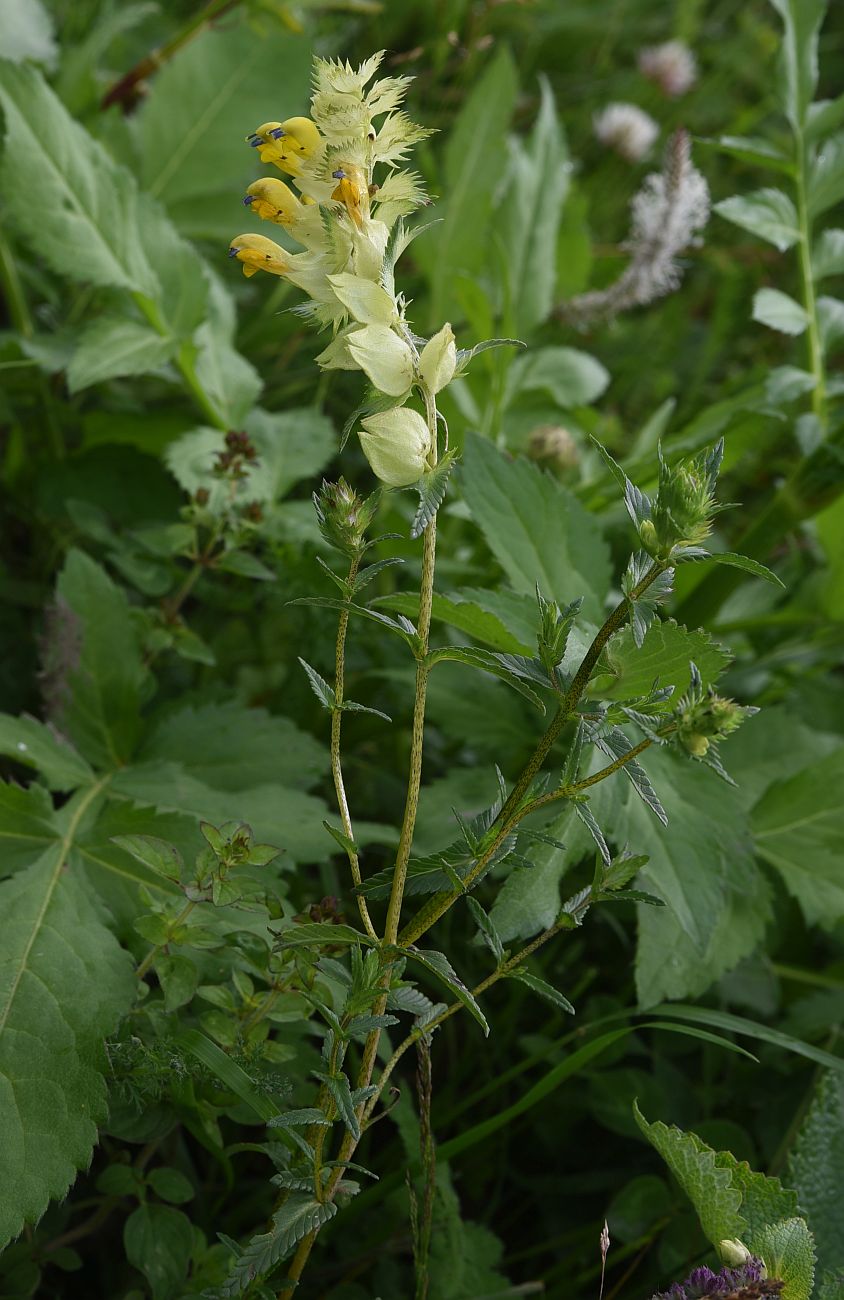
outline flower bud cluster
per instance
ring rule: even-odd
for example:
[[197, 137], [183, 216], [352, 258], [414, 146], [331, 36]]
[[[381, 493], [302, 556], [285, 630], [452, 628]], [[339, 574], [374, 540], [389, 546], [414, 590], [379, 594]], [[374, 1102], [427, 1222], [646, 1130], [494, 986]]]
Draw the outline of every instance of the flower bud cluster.
[[706, 757], [712, 745], [732, 734], [746, 718], [758, 712], [754, 707], [739, 705], [732, 700], [718, 695], [712, 688], [704, 690], [697, 667], [692, 663], [692, 675], [689, 689], [679, 702], [674, 713], [675, 735], [682, 746], [692, 757], [702, 759]]
[[395, 290], [393, 265], [411, 237], [400, 220], [427, 201], [419, 175], [400, 167], [412, 147], [431, 133], [409, 119], [401, 106], [411, 78], [395, 76], [372, 81], [384, 53], [374, 55], [357, 69], [341, 61], [316, 59], [310, 116], [263, 123], [247, 139], [261, 159], [286, 177], [264, 176], [249, 186], [243, 203], [260, 219], [280, 227], [303, 251], [294, 252], [259, 233], [244, 233], [231, 241], [229, 255], [240, 262], [246, 277], [261, 271], [284, 278], [305, 292], [308, 300], [296, 309], [319, 327], [331, 327], [334, 338], [316, 359], [323, 369], [363, 370], [378, 393], [395, 399], [395, 405], [362, 422], [361, 444], [375, 475], [390, 486], [406, 486], [421, 477], [432, 455], [434, 431], [416, 412], [405, 406], [415, 387], [430, 398], [452, 381], [459, 362], [453, 333], [448, 323], [427, 342], [414, 337], [405, 319], [405, 301]]
[[321, 533], [326, 541], [333, 547], [349, 557], [360, 555], [366, 546], [365, 535], [377, 510], [378, 492], [364, 499], [341, 477], [335, 484], [324, 479], [320, 490], [312, 495]]
[[671, 467], [661, 456], [658, 493], [649, 517], [639, 524], [639, 533], [643, 548], [655, 559], [668, 560], [677, 547], [692, 555], [711, 533], [713, 516], [725, 507], [716, 505], [714, 493], [723, 452], [723, 443]]

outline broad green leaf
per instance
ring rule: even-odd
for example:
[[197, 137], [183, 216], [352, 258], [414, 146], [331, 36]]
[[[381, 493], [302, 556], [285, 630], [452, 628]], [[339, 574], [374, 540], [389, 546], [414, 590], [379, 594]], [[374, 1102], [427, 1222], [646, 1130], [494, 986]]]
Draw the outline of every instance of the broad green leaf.
[[123, 1239], [127, 1260], [144, 1275], [150, 1284], [153, 1300], [168, 1300], [178, 1292], [186, 1278], [194, 1243], [194, 1230], [190, 1220], [184, 1213], [167, 1206], [155, 1204], [142, 1204], [131, 1213], [124, 1225]]
[[844, 132], [840, 132], [824, 142], [810, 166], [808, 182], [808, 203], [810, 216], [815, 219], [838, 204], [844, 197]]
[[836, 228], [831, 228], [822, 232], [815, 244], [812, 255], [812, 267], [815, 280], [820, 280], [827, 277], [844, 273], [844, 230]]
[[275, 25], [260, 34], [235, 14], [222, 26], [208, 26], [159, 68], [139, 109], [136, 122], [141, 180], [145, 189], [162, 201], [181, 230], [190, 236], [225, 241], [238, 232], [238, 220], [244, 230], [259, 230], [258, 220], [235, 206], [248, 185], [260, 172], [256, 171], [256, 154], [243, 141], [247, 133], [266, 120], [280, 120], [307, 111], [310, 54], [305, 39]]
[[743, 1238], [746, 1222], [741, 1212], [742, 1193], [734, 1186], [730, 1170], [719, 1166], [717, 1153], [703, 1143], [697, 1135], [657, 1121], [649, 1123], [634, 1102], [634, 1116], [641, 1131], [659, 1153], [693, 1204], [706, 1237], [713, 1245], [724, 1239]]
[[288, 718], [271, 714], [263, 709], [248, 708], [234, 701], [181, 706], [164, 712], [156, 719], [138, 754], [139, 761], [163, 760], [181, 763], [197, 779], [217, 789], [244, 790], [268, 781], [303, 790], [312, 787], [328, 772], [330, 759], [327, 748], [297, 726]]
[[800, 237], [798, 218], [795, 206], [789, 196], [776, 188], [766, 188], [744, 195], [734, 196], [721, 201], [714, 206], [714, 211], [729, 221], [747, 230], [772, 244], [783, 252], [795, 244]]
[[525, 459], [510, 460], [488, 441], [475, 435], [467, 437], [461, 484], [466, 501], [489, 546], [517, 591], [534, 596], [537, 583], [545, 596], [564, 604], [584, 595], [584, 618], [599, 621], [610, 579], [609, 553], [596, 521], [563, 486]]
[[690, 681], [690, 660], [696, 664], [705, 686], [713, 684], [729, 663], [729, 653], [702, 630], [691, 632], [670, 619], [650, 626], [640, 649], [636, 647], [631, 628], [627, 628], [610, 641], [589, 688], [589, 695], [612, 700], [626, 700], [647, 694], [657, 679], [661, 688], [673, 684], [675, 701], [688, 688]]
[[801, 131], [805, 123], [808, 107], [815, 94], [818, 76], [817, 44], [819, 30], [827, 8], [827, 0], [770, 0], [783, 19], [784, 33], [781, 54], [780, 89], [785, 111], [795, 131]]
[[52, 801], [45, 788], [34, 784], [27, 789], [14, 784], [0, 783], [0, 848], [3, 875], [9, 875], [20, 868], [25, 867], [57, 838], [58, 830], [55, 821]]
[[700, 143], [712, 146], [727, 154], [765, 169], [789, 172], [793, 172], [794, 166], [788, 154], [764, 137], [753, 137], [724, 135], [714, 139], [702, 139]]
[[159, 1166], [150, 1171], [147, 1180], [159, 1197], [173, 1204], [182, 1204], [194, 1198], [195, 1192], [193, 1185], [187, 1177], [177, 1169], [166, 1166]]
[[274, 1215], [270, 1232], [253, 1237], [242, 1253], [234, 1262], [228, 1278], [221, 1288], [221, 1295], [229, 1297], [240, 1296], [251, 1282], [267, 1273], [292, 1252], [301, 1239], [319, 1228], [336, 1214], [337, 1206], [332, 1202], [320, 1202], [307, 1193], [292, 1191]]
[[104, 768], [119, 767], [131, 756], [140, 730], [141, 687], [144, 675], [141, 651], [126, 597], [100, 565], [79, 550], [70, 550], [58, 581], [55, 612], [50, 627], [46, 658], [51, 711], [56, 722], [91, 763]]
[[206, 784], [180, 764], [171, 761], [155, 760], [126, 767], [117, 774], [112, 785], [113, 791], [133, 801], [152, 804], [163, 810], [191, 815], [198, 819], [216, 824], [226, 820], [244, 821], [249, 824], [260, 842], [274, 845], [283, 851], [281, 866], [292, 866], [292, 861], [324, 861], [330, 854], [330, 845], [321, 825], [328, 811], [323, 801], [301, 791], [266, 781], [243, 790], [221, 790]]
[[345, 924], [334, 924], [330, 922], [304, 922], [294, 924], [278, 931], [278, 943], [281, 948], [304, 947], [315, 947], [319, 945], [345, 946], [362, 944], [370, 947], [373, 942], [368, 935]]
[[804, 332], [809, 322], [809, 317], [804, 307], [788, 295], [779, 290], [768, 288], [762, 288], [753, 297], [753, 319], [777, 331], [795, 336]]
[[507, 45], [501, 45], [498, 53], [466, 100], [445, 148], [441, 188], [446, 201], [438, 206], [440, 221], [435, 238], [418, 241], [418, 254], [430, 268], [431, 288], [431, 329], [439, 329], [446, 318], [458, 319], [452, 286], [457, 275], [474, 270], [483, 260], [493, 198], [504, 164], [503, 141], [516, 101], [518, 77]]
[[[499, 651], [520, 654], [528, 652], [532, 647], [513, 634], [497, 615], [482, 608], [457, 591], [447, 595], [433, 594], [432, 619], [443, 622], [464, 632], [474, 640], [479, 640]], [[419, 604], [419, 593], [401, 592], [388, 596], [379, 598], [373, 603], [411, 618], [418, 618]]]
[[196, 331], [190, 358], [198, 384], [215, 413], [218, 427], [225, 429], [242, 425], [261, 392], [262, 381], [256, 369], [234, 347], [236, 320], [233, 301], [216, 276], [211, 278], [206, 318]]
[[819, 329], [822, 347], [825, 355], [837, 348], [844, 336], [844, 301], [828, 296], [823, 296], [817, 299], [817, 309]]
[[844, 751], [843, 747], [830, 756], [809, 765], [796, 775], [773, 784], [754, 807], [751, 816], [757, 850], [761, 857], [777, 870], [789, 892], [797, 899], [808, 923], [832, 927], [844, 914], [844, 882], [842, 878], [840, 853], [844, 827], [844, 808], [840, 797], [841, 783], [844, 779]]
[[103, 923], [101, 905], [91, 893], [71, 850], [77, 826], [97, 787], [67, 806], [65, 833], [30, 863], [0, 885], [0, 1082], [4, 1133], [0, 1158], [0, 1242], [4, 1243], [41, 1217], [50, 1199], [64, 1197], [78, 1170], [87, 1167], [97, 1138], [97, 1123], [107, 1115], [102, 1043], [131, 1003], [134, 991], [131, 962]]
[[489, 673], [504, 681], [541, 711], [545, 712], [544, 702], [536, 690], [508, 666], [508, 656], [477, 647], [450, 646], [432, 652], [429, 662], [433, 665], [446, 661], [468, 665]]
[[516, 401], [521, 392], [536, 391], [548, 394], [559, 407], [565, 409], [590, 404], [604, 392], [610, 381], [610, 376], [604, 366], [588, 353], [573, 348], [556, 346], [531, 350], [516, 359], [509, 370], [505, 401], [509, 403]]
[[796, 1189], [801, 1210], [806, 1216], [816, 1244], [818, 1275], [842, 1269], [844, 1265], [844, 1240], [841, 1233], [840, 1209], [844, 1195], [844, 1075], [828, 1073], [821, 1077], [810, 1109], [803, 1122], [789, 1158], [787, 1179]]
[[806, 139], [811, 142], [819, 140], [844, 124], [844, 95], [839, 95], [833, 100], [822, 100], [816, 101], [809, 106], [805, 130]]
[[[143, 250], [138, 211], [138, 198], [134, 180], [75, 122], [33, 67], [0, 61], [0, 100], [5, 116], [6, 141], [1, 174], [9, 219], [26, 237], [51, 269], [76, 281], [128, 289], [155, 299], [160, 292], [160, 283]], [[39, 216], [36, 223], [32, 218], [32, 195], [38, 195]]]
[[747, 1225], [743, 1240], [751, 1249], [755, 1249], [759, 1235], [767, 1224], [795, 1215], [798, 1209], [796, 1192], [783, 1186], [779, 1179], [751, 1169], [746, 1161], [739, 1161], [728, 1151], [718, 1151], [716, 1159], [719, 1167], [730, 1171], [732, 1184], [741, 1194], [741, 1214]]
[[782, 1291], [783, 1300], [808, 1300], [812, 1294], [815, 1268], [815, 1254], [812, 1236], [804, 1219], [795, 1217], [768, 1226], [755, 1237], [753, 1245], [754, 1251], [764, 1260], [769, 1276], [782, 1279], [785, 1285]]
[[58, 53], [51, 16], [40, 0], [0, 0], [0, 48], [4, 58], [18, 64], [29, 59], [52, 68], [56, 61]]
[[649, 1005], [664, 997], [683, 997], [692, 987], [696, 995], [756, 946], [770, 913], [769, 890], [753, 861], [747, 818], [737, 792], [700, 764], [667, 750], [650, 748], [640, 761], [658, 790], [668, 816], [668, 827], [662, 827], [619, 774], [593, 787], [590, 805], [600, 825], [610, 830], [616, 849], [628, 844], [637, 852], [650, 855], [642, 874], [643, 886], [666, 902], [666, 908], [640, 907], [636, 976], [640, 1004]]
[[[336, 436], [330, 421], [314, 407], [308, 407], [275, 414], [256, 409], [241, 422], [258, 451], [257, 463], [247, 466], [241, 489], [245, 500], [271, 503], [286, 495], [295, 483], [318, 473], [335, 454]], [[224, 444], [224, 433], [204, 427], [185, 435], [169, 447], [166, 454], [168, 466], [186, 492], [193, 493], [201, 486], [211, 492], [210, 509], [225, 508], [226, 485], [213, 479], [213, 465]]]
[[69, 392], [75, 393], [94, 384], [117, 377], [144, 374], [159, 368], [174, 357], [178, 342], [173, 337], [164, 337], [148, 325], [128, 318], [103, 316], [95, 319], [83, 330], [67, 371]]
[[437, 950], [422, 950], [412, 946], [406, 950], [406, 955], [421, 966], [447, 987], [452, 994], [462, 1003], [481, 1027], [485, 1035], [489, 1035], [489, 1025], [481, 1009], [473, 995], [456, 973], [445, 955]]
[[69, 791], [93, 781], [94, 773], [86, 761], [74, 749], [62, 735], [53, 728], [27, 716], [16, 718], [0, 713], [0, 753], [27, 767], [35, 768], [42, 776], [50, 790]]
[[543, 76], [540, 80], [540, 107], [534, 127], [527, 139], [514, 138], [511, 142], [508, 180], [499, 210], [501, 240], [507, 251], [507, 269], [513, 327], [517, 335], [526, 334], [547, 318], [553, 306], [555, 290], [554, 274], [549, 272], [555, 261], [558, 230], [569, 184], [570, 166], [569, 157], [550, 84]]
[[567, 870], [578, 861], [589, 846], [588, 835], [574, 819], [570, 803], [546, 828], [549, 835], [567, 846], [539, 842], [527, 851], [533, 864], [530, 868], [518, 867], [511, 872], [499, 890], [491, 911], [491, 917], [503, 941], [529, 938], [553, 924], [560, 911], [560, 882]]

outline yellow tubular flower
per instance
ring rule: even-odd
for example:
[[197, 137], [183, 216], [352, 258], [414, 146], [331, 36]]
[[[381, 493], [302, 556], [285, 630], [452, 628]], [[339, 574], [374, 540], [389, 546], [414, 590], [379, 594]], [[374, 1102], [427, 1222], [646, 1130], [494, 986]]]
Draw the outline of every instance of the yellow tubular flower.
[[262, 235], [247, 233], [236, 237], [231, 243], [228, 252], [229, 257], [236, 257], [243, 265], [244, 275], [251, 278], [259, 269], [278, 276], [285, 276], [290, 268], [289, 256], [281, 246]]
[[303, 216], [303, 205], [298, 198], [284, 182], [274, 178], [262, 178], [252, 183], [247, 190], [243, 205], [248, 206], [262, 219], [269, 220], [288, 229], [292, 228]]
[[363, 224], [363, 217], [369, 213], [369, 188], [362, 168], [354, 164], [344, 164], [332, 171], [332, 177], [339, 182], [331, 195], [332, 200], [339, 201], [344, 204], [350, 217], [360, 229]]
[[267, 122], [258, 127], [246, 140], [251, 146], [257, 148], [262, 162], [275, 164], [283, 173], [295, 176], [301, 171], [302, 162], [314, 152], [320, 143], [321, 137], [315, 125], [308, 118], [294, 117], [282, 122]]

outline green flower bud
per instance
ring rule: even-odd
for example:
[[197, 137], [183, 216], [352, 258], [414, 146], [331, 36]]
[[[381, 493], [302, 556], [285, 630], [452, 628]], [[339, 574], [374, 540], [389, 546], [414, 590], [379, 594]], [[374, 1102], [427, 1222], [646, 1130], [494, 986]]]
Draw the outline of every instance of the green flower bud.
[[358, 434], [365, 455], [377, 478], [392, 487], [404, 487], [416, 482], [424, 472], [431, 443], [428, 427], [423, 417], [414, 410], [404, 407], [395, 407], [387, 411], [371, 415], [362, 420], [363, 430]]
[[697, 667], [692, 663], [691, 683], [688, 691], [680, 700], [674, 713], [677, 739], [690, 755], [696, 758], [704, 758], [712, 745], [732, 734], [746, 718], [756, 712], [755, 708], [738, 705], [735, 701], [718, 695], [711, 687], [704, 690]]
[[714, 447], [672, 467], [661, 459], [658, 491], [652, 514], [652, 521], [647, 521], [639, 528], [645, 550], [666, 559], [675, 545], [700, 546], [711, 532], [713, 515], [717, 512], [714, 494], [723, 448], [721, 442]]
[[726, 1239], [719, 1242], [717, 1249], [724, 1264], [734, 1268], [741, 1267], [755, 1258], [739, 1239]]
[[419, 361], [419, 370], [421, 377], [431, 393], [436, 394], [450, 383], [456, 369], [456, 348], [454, 336], [450, 323], [446, 323], [439, 332], [428, 341], [422, 351]]
[[378, 492], [362, 499], [342, 477], [336, 484], [323, 480], [320, 491], [312, 495], [321, 533], [327, 542], [336, 549], [349, 556], [359, 554], [364, 545], [366, 531], [374, 516], [378, 503]]

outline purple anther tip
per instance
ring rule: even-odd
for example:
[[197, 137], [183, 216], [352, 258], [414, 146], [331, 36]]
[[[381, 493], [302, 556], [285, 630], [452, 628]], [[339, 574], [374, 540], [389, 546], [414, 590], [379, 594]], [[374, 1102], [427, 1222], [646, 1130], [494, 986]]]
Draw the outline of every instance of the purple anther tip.
[[255, 196], [247, 195], [243, 198], [242, 202], [244, 206], [250, 206], [255, 200]]
[[236, 256], [239, 250], [235, 246], [230, 246], [226, 255], [231, 258]]
[[287, 134], [283, 128], [275, 128], [268, 133], [274, 139], [279, 139], [285, 136]]
[[263, 142], [260, 137], [256, 136], [248, 141], [251, 147], [256, 148], [260, 146]]
[[346, 174], [343, 169], [336, 169], [332, 174], [333, 178], [338, 179], [346, 179]]

